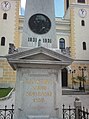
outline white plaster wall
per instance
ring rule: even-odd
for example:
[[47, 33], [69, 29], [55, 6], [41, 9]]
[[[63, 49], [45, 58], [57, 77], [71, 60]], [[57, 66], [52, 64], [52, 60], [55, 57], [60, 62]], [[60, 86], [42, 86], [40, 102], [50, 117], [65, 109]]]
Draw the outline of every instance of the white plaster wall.
[[[74, 9], [74, 14], [75, 12], [74, 16], [75, 14], [74, 25], [74, 30], [75, 34], [74, 35], [75, 43], [76, 55], [76, 59], [88, 60], [89, 58], [89, 7], [85, 7], [85, 8], [81, 6], [80, 8], [78, 8], [78, 7]], [[86, 10], [87, 12], [87, 14], [85, 18], [81, 18], [79, 15], [79, 9], [81, 8], [82, 8]], [[88, 49], [84, 50], [83, 51], [83, 47], [82, 43], [85, 42], [86, 42], [86, 48]], [[85, 26], [81, 26], [81, 20], [84, 20], [85, 22]]]
[[[14, 37], [15, 33], [14, 35], [15, 31], [15, 21], [16, 17], [15, 19], [16, 5], [16, 1], [8, 0], [11, 4], [11, 7], [9, 11], [6, 11], [7, 15], [7, 20], [4, 20], [3, 17], [3, 13], [4, 13], [6, 12], [2, 10], [0, 6], [0, 44], [1, 42], [1, 37], [5, 37], [6, 39], [5, 46], [1, 46], [1, 43], [0, 46], [0, 55], [3, 56], [7, 54], [8, 54], [9, 44], [10, 43], [14, 43]], [[1, 5], [2, 0], [0, 2]]]

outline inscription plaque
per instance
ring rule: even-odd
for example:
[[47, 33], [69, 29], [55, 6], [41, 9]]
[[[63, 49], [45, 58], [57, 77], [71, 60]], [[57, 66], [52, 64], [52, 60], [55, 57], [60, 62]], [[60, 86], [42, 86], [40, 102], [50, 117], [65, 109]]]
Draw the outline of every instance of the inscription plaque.
[[[23, 98], [24, 102], [23, 100], [23, 106], [24, 104], [26, 108], [25, 109], [27, 113], [33, 115], [31, 114], [42, 115], [40, 114], [46, 115], [44, 114], [48, 115], [49, 114], [49, 110], [51, 114], [51, 109], [52, 107], [50, 106], [55, 105], [52, 103], [54, 103], [53, 99], [54, 101], [53, 94], [54, 96], [53, 87], [53, 79], [50, 79], [48, 76], [48, 79], [44, 79], [41, 77], [38, 78], [38, 77], [34, 79], [32, 78], [28, 79], [24, 81], [24, 86], [25, 88]], [[30, 110], [29, 108], [30, 106]]]
[[[17, 98], [16, 96], [16, 110], [18, 113], [16, 118], [19, 117], [21, 118], [19, 119], [32, 119], [34, 117], [35, 119], [39, 118], [39, 119], [43, 118], [48, 119], [50, 117], [55, 117], [57, 116], [55, 108], [56, 108], [56, 99], [57, 101], [56, 92], [57, 87], [56, 89], [57, 75], [59, 74], [55, 74], [55, 72], [54, 70], [46, 69], [19, 69], [17, 73], [17, 75], [19, 78], [17, 79], [16, 88], [17, 86], [16, 92], [18, 96]], [[54, 73], [52, 72], [53, 70], [54, 72]]]

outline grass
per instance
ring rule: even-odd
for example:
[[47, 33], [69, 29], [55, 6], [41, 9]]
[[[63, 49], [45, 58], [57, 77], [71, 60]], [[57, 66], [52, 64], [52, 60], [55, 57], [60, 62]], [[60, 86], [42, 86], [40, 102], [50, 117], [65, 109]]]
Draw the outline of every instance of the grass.
[[8, 95], [12, 89], [13, 88], [0, 88], [0, 98], [4, 97]]

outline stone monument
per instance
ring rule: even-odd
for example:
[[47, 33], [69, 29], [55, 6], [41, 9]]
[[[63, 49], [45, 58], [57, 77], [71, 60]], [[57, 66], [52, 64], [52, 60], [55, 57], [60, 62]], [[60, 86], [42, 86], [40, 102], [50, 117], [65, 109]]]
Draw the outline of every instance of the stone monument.
[[51, 119], [55, 118], [60, 119], [58, 118], [62, 116], [60, 115], [62, 114], [58, 113], [62, 111], [61, 106], [62, 108], [61, 99], [62, 94], [61, 89], [61, 69], [67, 66], [71, 63], [71, 59], [55, 51], [53, 51], [49, 49], [41, 47], [37, 47], [39, 48], [36, 48], [28, 50], [21, 52], [16, 53], [12, 55], [7, 56], [8, 60], [8, 61], [14, 70], [17, 70], [16, 85], [16, 91], [15, 110], [15, 119]]
[[61, 69], [71, 64], [72, 60], [72, 59], [60, 53], [58, 49], [57, 51], [57, 46], [55, 25], [54, 6], [54, 1], [52, 0], [27, 0], [26, 2], [25, 21], [24, 19], [23, 33], [22, 44], [21, 48], [18, 49], [18, 52], [7, 56], [7, 59], [13, 69], [17, 71], [16, 80], [16, 88], [15, 109], [15, 119], [60, 119], [61, 117], [62, 106], [61, 101], [62, 92], [61, 87]]
[[55, 17], [54, 4], [54, 0], [26, 0], [25, 16], [23, 30], [22, 43], [22, 47], [27, 47], [34, 48], [40, 46], [42, 46], [48, 48], [57, 48], [56, 30], [55, 27]]

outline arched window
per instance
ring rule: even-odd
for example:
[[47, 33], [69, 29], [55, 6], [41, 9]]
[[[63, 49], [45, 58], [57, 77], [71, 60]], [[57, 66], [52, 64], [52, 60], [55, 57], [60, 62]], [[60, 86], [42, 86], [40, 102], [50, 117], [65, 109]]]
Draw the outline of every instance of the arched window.
[[65, 49], [65, 41], [62, 37], [59, 41], [59, 45], [60, 49]]
[[78, 0], [79, 3], [85, 3], [85, 0]]
[[3, 19], [7, 19], [7, 13], [4, 13], [3, 15]]
[[85, 21], [83, 19], [81, 22], [82, 27], [83, 26], [85, 26]]
[[83, 42], [83, 50], [86, 50], [86, 42]]
[[5, 37], [2, 37], [1, 40], [1, 46], [5, 46]]

